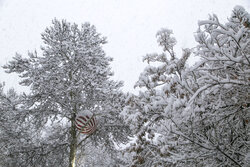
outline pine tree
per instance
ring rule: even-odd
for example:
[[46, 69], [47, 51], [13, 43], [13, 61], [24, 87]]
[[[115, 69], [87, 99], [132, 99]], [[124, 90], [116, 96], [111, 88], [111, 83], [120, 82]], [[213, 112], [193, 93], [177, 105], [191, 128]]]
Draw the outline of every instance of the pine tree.
[[[19, 53], [15, 56], [13, 61], [11, 61], [4, 67], [8, 73], [18, 73], [22, 80], [19, 84], [30, 87], [30, 94], [24, 95], [22, 105], [24, 106], [23, 113], [26, 113], [26, 118], [36, 131], [35, 132], [29, 147], [22, 147], [23, 154], [27, 157], [26, 166], [64, 166], [75, 167], [76, 156], [78, 151], [87, 139], [94, 143], [106, 142], [108, 147], [112, 150], [114, 141], [125, 142], [127, 135], [127, 131], [122, 122], [118, 116], [122, 106], [123, 94], [119, 90], [123, 83], [112, 81], [110, 78], [113, 74], [109, 66], [112, 58], [106, 56], [101, 46], [106, 43], [106, 39], [96, 32], [96, 28], [88, 23], [83, 24], [79, 28], [77, 24], [71, 24], [65, 20], [61, 21], [54, 19], [52, 26], [46, 29], [42, 36], [44, 44], [41, 48], [42, 55], [38, 56], [37, 52], [32, 53], [28, 53], [28, 57], [22, 57]], [[76, 128], [75, 121], [76, 115], [81, 111], [90, 110], [94, 115], [98, 123], [98, 128], [93, 134], [86, 136], [79, 134]]]

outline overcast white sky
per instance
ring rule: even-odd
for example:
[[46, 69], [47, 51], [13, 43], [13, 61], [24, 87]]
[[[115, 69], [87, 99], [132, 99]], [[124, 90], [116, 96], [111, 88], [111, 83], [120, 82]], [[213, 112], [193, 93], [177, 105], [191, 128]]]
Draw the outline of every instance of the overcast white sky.
[[[194, 47], [196, 44], [193, 36], [198, 27], [196, 21], [207, 19], [208, 14], [216, 13], [223, 23], [231, 14], [232, 9], [236, 5], [241, 5], [250, 13], [250, 0], [0, 0], [0, 66], [2, 66], [12, 59], [16, 52], [26, 55], [28, 50], [33, 51], [40, 48], [42, 43], [40, 35], [44, 30], [46, 26], [50, 26], [53, 18], [63, 19], [80, 24], [85, 22], [89, 22], [97, 27], [97, 31], [108, 38], [108, 43], [104, 48], [108, 56], [113, 57], [114, 61], [112, 67], [115, 73], [114, 80], [122, 80], [125, 82], [124, 91], [134, 92], [133, 87], [145, 65], [141, 60], [146, 53], [161, 52], [161, 50], [157, 45], [155, 35], [160, 28], [165, 27], [172, 29], [176, 38], [178, 43], [176, 47], [177, 54], [181, 54], [181, 48]], [[6, 81], [6, 88], [14, 87], [19, 91], [25, 90], [23, 87], [17, 86], [18, 80], [17, 75], [5, 74], [0, 68], [0, 82]]]

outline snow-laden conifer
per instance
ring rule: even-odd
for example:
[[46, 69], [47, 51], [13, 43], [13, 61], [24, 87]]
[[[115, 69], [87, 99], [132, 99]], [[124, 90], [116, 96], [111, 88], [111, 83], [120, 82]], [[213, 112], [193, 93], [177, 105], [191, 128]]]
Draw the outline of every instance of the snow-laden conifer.
[[[19, 53], [4, 67], [8, 73], [18, 73], [22, 80], [19, 84], [30, 87], [30, 94], [24, 96], [23, 104], [27, 117], [26, 117], [36, 130], [34, 134], [34, 141], [32, 140], [29, 147], [25, 145], [22, 149], [22, 155], [25, 155], [26, 166], [67, 166], [74, 167], [77, 159], [79, 149], [83, 149], [84, 143], [88, 140], [96, 144], [105, 143], [106, 148], [110, 150], [114, 148], [114, 142], [125, 142], [127, 136], [126, 129], [118, 115], [121, 109], [124, 95], [119, 89], [123, 83], [112, 81], [110, 78], [113, 74], [110, 67], [111, 58], [106, 56], [101, 46], [106, 43], [106, 39], [99, 34], [94, 26], [87, 23], [80, 25], [72, 24], [64, 20], [60, 21], [54, 19], [51, 27], [46, 28], [42, 36], [43, 44], [41, 48], [41, 56], [36, 52], [29, 52], [28, 56], [23, 57]], [[96, 131], [90, 135], [80, 135], [76, 128], [75, 121], [76, 115], [81, 111], [87, 110], [93, 113], [97, 122], [98, 126]]]

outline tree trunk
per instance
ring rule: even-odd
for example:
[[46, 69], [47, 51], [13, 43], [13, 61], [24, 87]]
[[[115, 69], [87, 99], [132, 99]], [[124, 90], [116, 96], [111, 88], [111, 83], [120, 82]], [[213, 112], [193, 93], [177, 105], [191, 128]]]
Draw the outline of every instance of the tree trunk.
[[75, 122], [75, 113], [71, 121], [71, 128], [70, 133], [71, 137], [69, 138], [71, 138], [70, 147], [69, 165], [69, 167], [74, 167], [76, 166], [75, 161], [76, 163], [76, 159], [77, 143], [77, 139], [76, 126], [74, 120]]

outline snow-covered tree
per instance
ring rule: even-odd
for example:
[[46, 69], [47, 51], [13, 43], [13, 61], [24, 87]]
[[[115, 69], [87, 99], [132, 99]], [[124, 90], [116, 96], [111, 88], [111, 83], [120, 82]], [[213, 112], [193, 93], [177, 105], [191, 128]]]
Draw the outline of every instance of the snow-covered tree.
[[[156, 34], [159, 45], [163, 47], [163, 53], [159, 54], [155, 53], [146, 55], [143, 60], [150, 64], [141, 74], [137, 83], [136, 86], [146, 89], [145, 91], [141, 91], [138, 96], [132, 95], [127, 98], [127, 105], [121, 115], [125, 118], [130, 125], [137, 138], [136, 143], [128, 151], [136, 152], [133, 164], [139, 166], [169, 166], [174, 165], [175, 159], [171, 157], [169, 152], [173, 152], [173, 145], [176, 139], [174, 134], [169, 135], [170, 130], [169, 126], [173, 124], [172, 120], [180, 116], [178, 112], [184, 108], [188, 100], [189, 95], [194, 92], [190, 89], [190, 85], [194, 83], [188, 78], [191, 77], [186, 75], [186, 62], [192, 51], [188, 49], [183, 49], [183, 54], [181, 58], [177, 58], [173, 48], [176, 43], [176, 39], [170, 35], [172, 35], [172, 31], [168, 29], [162, 29]], [[167, 144], [162, 141], [169, 141]]]
[[123, 112], [122, 115], [130, 125], [137, 139], [136, 143], [130, 147], [130, 151], [135, 152], [133, 164], [139, 166], [248, 166], [249, 158], [250, 138], [249, 125], [250, 113], [248, 112], [250, 108], [249, 89], [250, 91], [250, 66], [249, 62], [250, 56], [250, 49], [249, 26], [250, 18], [248, 13], [241, 7], [238, 6], [234, 8], [232, 16], [229, 18], [229, 22], [224, 25], [220, 23], [216, 15], [211, 16], [208, 20], [199, 22], [200, 27], [196, 35], [196, 39], [199, 44], [196, 48], [194, 53], [202, 58], [194, 67], [188, 67], [186, 61], [192, 50], [184, 49], [182, 58], [177, 58], [173, 48], [176, 41], [171, 35], [173, 31], [166, 29], [160, 30], [157, 35], [159, 45], [163, 47], [164, 54], [150, 54], [143, 58], [150, 64], [140, 76], [136, 86], [145, 88], [137, 96], [131, 95], [127, 100], [127, 106]]
[[121, 150], [117, 149], [111, 152], [107, 151], [105, 148], [105, 146], [93, 146], [91, 142], [89, 142], [85, 144], [85, 146], [84, 151], [83, 149], [81, 153], [79, 153], [81, 157], [77, 163], [77, 166], [82, 167], [123, 167], [127, 166], [127, 161], [122, 154]]
[[201, 140], [211, 149], [203, 152], [211, 155], [206, 157], [206, 161], [210, 161], [210, 165], [215, 166], [218, 164], [222, 164], [225, 166], [247, 166], [245, 159], [247, 154], [250, 150], [250, 136], [249, 125], [250, 113], [248, 112], [250, 108], [250, 49], [250, 29], [249, 25], [250, 21], [250, 15], [243, 7], [237, 6], [233, 9], [232, 15], [229, 19], [229, 22], [224, 25], [220, 23], [216, 15], [211, 16], [208, 20], [199, 22], [200, 27], [196, 35], [196, 39], [198, 43], [196, 54], [201, 57], [201, 61], [194, 69], [194, 71], [198, 71], [203, 74], [198, 80], [200, 86], [199, 88], [190, 100], [190, 104], [195, 104], [204, 108], [200, 111], [196, 111], [196, 115], [199, 115], [199, 119], [195, 120], [196, 126], [197, 139]]
[[21, 103], [23, 99], [22, 96], [18, 95], [13, 88], [8, 90], [5, 94], [4, 88], [4, 84], [0, 84], [0, 141], [0, 165], [8, 167], [17, 166], [25, 166], [26, 162], [26, 155], [22, 153], [25, 150], [21, 149], [28, 143], [32, 143], [28, 141], [35, 139], [33, 139], [35, 130], [26, 118], [26, 112], [20, 112], [23, 111], [23, 107]]
[[16, 120], [17, 119], [15, 111], [17, 107], [16, 105], [19, 104], [16, 102], [20, 100], [18, 96], [13, 89], [11, 89], [6, 93], [4, 93], [4, 84], [0, 84], [0, 149], [0, 166], [6, 166], [7, 163], [9, 167], [10, 166], [15, 166], [15, 162], [8, 162], [9, 160], [8, 155], [9, 157], [9, 150], [13, 149], [16, 143], [20, 142], [22, 137], [25, 137], [21, 135], [20, 136], [20, 131], [22, 128], [22, 126], [18, 126], [18, 124]]
[[[124, 96], [119, 89], [123, 83], [112, 81], [110, 78], [113, 74], [109, 65], [112, 60], [112, 58], [106, 56], [101, 46], [106, 43], [106, 39], [96, 32], [96, 28], [88, 23], [83, 24], [79, 28], [77, 24], [71, 24], [65, 20], [61, 21], [54, 19], [52, 27], [48, 27], [42, 35], [42, 39], [45, 44], [41, 47], [42, 55], [38, 56], [37, 52], [28, 53], [28, 57], [22, 57], [19, 53], [4, 67], [8, 73], [18, 73], [22, 80], [19, 84], [30, 87], [30, 94], [23, 96], [22, 107], [23, 105], [23, 113], [35, 130], [33, 136], [29, 142], [21, 144], [20, 151], [15, 154], [21, 154], [26, 156], [26, 164], [21, 165], [21, 161], [18, 166], [66, 166], [75, 167], [76, 156], [82, 147], [80, 146], [88, 140], [96, 144], [101, 143], [106, 143], [106, 148], [113, 149], [113, 142], [122, 142], [126, 141], [127, 136], [127, 128], [122, 124], [122, 120], [118, 116], [123, 104]], [[80, 112], [86, 110], [91, 111], [94, 115], [98, 123], [97, 131], [90, 135], [80, 135], [76, 128], [75, 121], [76, 115]]]

